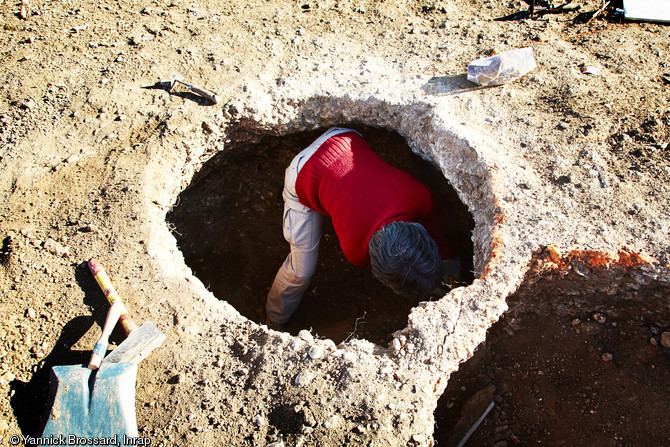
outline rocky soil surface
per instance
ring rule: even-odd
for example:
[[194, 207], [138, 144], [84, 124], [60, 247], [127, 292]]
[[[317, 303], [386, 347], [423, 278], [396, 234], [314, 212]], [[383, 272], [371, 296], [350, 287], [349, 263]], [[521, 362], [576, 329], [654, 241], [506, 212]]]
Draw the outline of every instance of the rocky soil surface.
[[[100, 259], [136, 321], [153, 321], [168, 337], [162, 346], [139, 364], [135, 397], [138, 431], [155, 445], [448, 445], [465, 403], [479, 390], [491, 389], [494, 406], [467, 445], [669, 445], [670, 313], [669, 297], [670, 155], [670, 28], [662, 23], [624, 21], [616, 13], [617, 1], [601, 11], [601, 0], [584, 0], [579, 9], [552, 13], [538, 0], [534, 17], [522, 14], [529, 6], [521, 1], [466, 0], [446, 1], [110, 1], [23, 0], [0, 5], [0, 316], [0, 444], [9, 446], [17, 436], [39, 436], [44, 419], [51, 366], [87, 362], [109, 307], [85, 264], [92, 256]], [[266, 193], [266, 180], [280, 177], [291, 147], [332, 124], [367, 129], [373, 139], [406, 146], [441, 171], [472, 218], [459, 217], [470, 238], [464, 249], [472, 251], [472, 282], [430, 302], [388, 303], [362, 272], [354, 274], [338, 261], [337, 246], [324, 259], [323, 275], [305, 306], [318, 306], [320, 296], [338, 312], [305, 313], [284, 333], [268, 330], [243, 299], [260, 304], [270, 283], [262, 278], [286, 251], [277, 222], [279, 183]], [[227, 151], [247, 156], [240, 167], [230, 161], [220, 173], [240, 180], [238, 207], [207, 194], [190, 212], [209, 216], [213, 207], [229, 206], [242, 227], [246, 213], [268, 212], [268, 230], [242, 234], [263, 260], [256, 275], [240, 274], [236, 291], [201, 279], [171, 216], [179, 208], [180, 195]], [[521, 80], [483, 89], [465, 78], [469, 61], [521, 47], [532, 47], [538, 66]], [[217, 105], [178, 84], [170, 93], [164, 86], [175, 75], [219, 94]], [[227, 260], [214, 269], [233, 283], [239, 267]], [[231, 230], [203, 221], [203, 231], [221, 231], [232, 241]], [[213, 260], [223, 249], [211, 241], [202, 251]], [[111, 340], [117, 346], [124, 338], [118, 327]]]

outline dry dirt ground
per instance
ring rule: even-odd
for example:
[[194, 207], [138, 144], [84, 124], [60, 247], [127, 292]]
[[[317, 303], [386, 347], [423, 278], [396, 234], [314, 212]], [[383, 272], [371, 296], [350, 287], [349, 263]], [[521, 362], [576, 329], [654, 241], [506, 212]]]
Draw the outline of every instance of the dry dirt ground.
[[[86, 363], [109, 308], [85, 264], [92, 256], [101, 260], [137, 322], [152, 321], [168, 336], [166, 342], [139, 366], [135, 393], [138, 431], [155, 445], [449, 445], [465, 403], [478, 391], [490, 389], [494, 406], [466, 446], [561, 445], [670, 446], [670, 256], [668, 237], [670, 222], [670, 28], [664, 24], [624, 21], [614, 15], [616, 2], [594, 18], [602, 1], [584, 0], [580, 10], [518, 17], [529, 5], [519, 1], [467, 0], [441, 1], [109, 1], [23, 0], [0, 5], [0, 316], [0, 443], [8, 446], [15, 435], [40, 435], [52, 365]], [[288, 160], [325, 127], [345, 124], [363, 131], [380, 152], [439, 191], [466, 266], [466, 285], [426, 303], [398, 302], [368, 276], [342, 261], [334, 235], [326, 228], [320, 271], [301, 309], [285, 334], [267, 330], [256, 311], [287, 248], [281, 237], [281, 175]], [[498, 87], [480, 88], [464, 78], [469, 61], [527, 45], [533, 48], [538, 67], [520, 80]], [[215, 105], [180, 86], [170, 93], [159, 85], [174, 73], [221, 96]], [[113, 335], [114, 345], [124, 340], [120, 330]]]

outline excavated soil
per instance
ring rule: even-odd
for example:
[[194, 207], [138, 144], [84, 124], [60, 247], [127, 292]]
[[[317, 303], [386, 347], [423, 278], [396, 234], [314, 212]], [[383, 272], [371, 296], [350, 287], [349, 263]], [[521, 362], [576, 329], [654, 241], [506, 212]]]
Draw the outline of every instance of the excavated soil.
[[[523, 287], [508, 299], [510, 310], [488, 331], [487, 340], [452, 377], [437, 406], [435, 439], [438, 445], [448, 445], [454, 425], [463, 415], [463, 405], [484, 389], [492, 386], [494, 406], [465, 446], [535, 445], [568, 446], [667, 445], [670, 441], [667, 417], [667, 382], [670, 378], [670, 358], [660, 339], [670, 324], [670, 311], [653, 303], [668, 296], [668, 286], [650, 285], [639, 287], [630, 301], [613, 303], [610, 295], [594, 292], [584, 295], [589, 286], [582, 280], [573, 277], [568, 280], [550, 280]], [[599, 279], [610, 283], [615, 280], [608, 277]]]

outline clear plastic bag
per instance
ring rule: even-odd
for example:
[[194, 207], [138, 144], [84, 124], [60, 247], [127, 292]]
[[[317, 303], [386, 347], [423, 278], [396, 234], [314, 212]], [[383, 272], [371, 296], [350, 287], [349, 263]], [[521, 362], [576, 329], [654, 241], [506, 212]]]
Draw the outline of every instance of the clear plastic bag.
[[531, 47], [526, 47], [505, 52], [486, 58], [476, 60], [471, 62], [468, 66], [468, 70], [467, 79], [482, 86], [499, 85], [518, 79], [536, 67], [536, 64]]

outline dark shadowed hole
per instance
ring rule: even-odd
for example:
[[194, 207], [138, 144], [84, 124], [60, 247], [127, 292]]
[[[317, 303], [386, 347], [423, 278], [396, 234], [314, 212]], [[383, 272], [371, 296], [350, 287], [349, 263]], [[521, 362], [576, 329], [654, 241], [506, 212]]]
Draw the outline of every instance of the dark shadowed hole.
[[[435, 412], [435, 441], [438, 446], [455, 446], [454, 434], [458, 431], [458, 420], [468, 427], [477, 416], [476, 405], [462, 411], [479, 391], [494, 385], [494, 407], [467, 442], [466, 447], [493, 446], [649, 446], [670, 445], [670, 419], [667, 414], [670, 396], [670, 348], [662, 346], [663, 334], [670, 329], [670, 313], [665, 303], [670, 289], [657, 284], [634, 290], [635, 300], [623, 301], [607, 294], [589, 293], [590, 284], [567, 279], [562, 282], [554, 280], [522, 288], [507, 300], [511, 309], [489, 329], [486, 342], [478, 347], [473, 357], [452, 374]], [[581, 289], [587, 292], [580, 296], [574, 294]]]
[[306, 423], [304, 415], [302, 412], [296, 411], [295, 405], [289, 404], [283, 404], [272, 408], [271, 408], [268, 414], [268, 421], [270, 425], [277, 428], [282, 434], [299, 434]]
[[0, 264], [5, 265], [9, 264], [9, 258], [12, 251], [11, 244], [12, 240], [11, 237], [8, 236], [4, 238], [0, 247]]
[[[166, 219], [188, 264], [194, 273], [216, 297], [228, 302], [247, 318], [264, 324], [263, 316], [259, 311], [264, 305], [266, 296], [277, 270], [288, 253], [289, 247], [282, 234], [282, 192], [285, 169], [294, 156], [326, 130], [322, 129], [283, 136], [252, 136], [246, 133], [231, 133], [232, 143], [206, 163], [179, 197], [177, 203]], [[302, 329], [313, 329], [315, 333], [339, 342], [351, 337], [363, 338], [381, 344], [388, 342], [394, 332], [406, 326], [408, 314], [417, 301], [400, 298], [372, 277], [369, 267], [356, 267], [345, 260], [329, 219], [325, 219], [317, 270], [311, 286], [288, 325], [288, 331], [295, 334]], [[368, 142], [387, 162], [414, 175], [435, 193], [443, 210], [457, 253], [463, 260], [464, 283], [471, 283], [473, 250], [471, 236], [474, 223], [466, 207], [437, 168], [411, 151], [403, 137], [391, 130], [363, 126], [347, 125], [360, 132]]]

